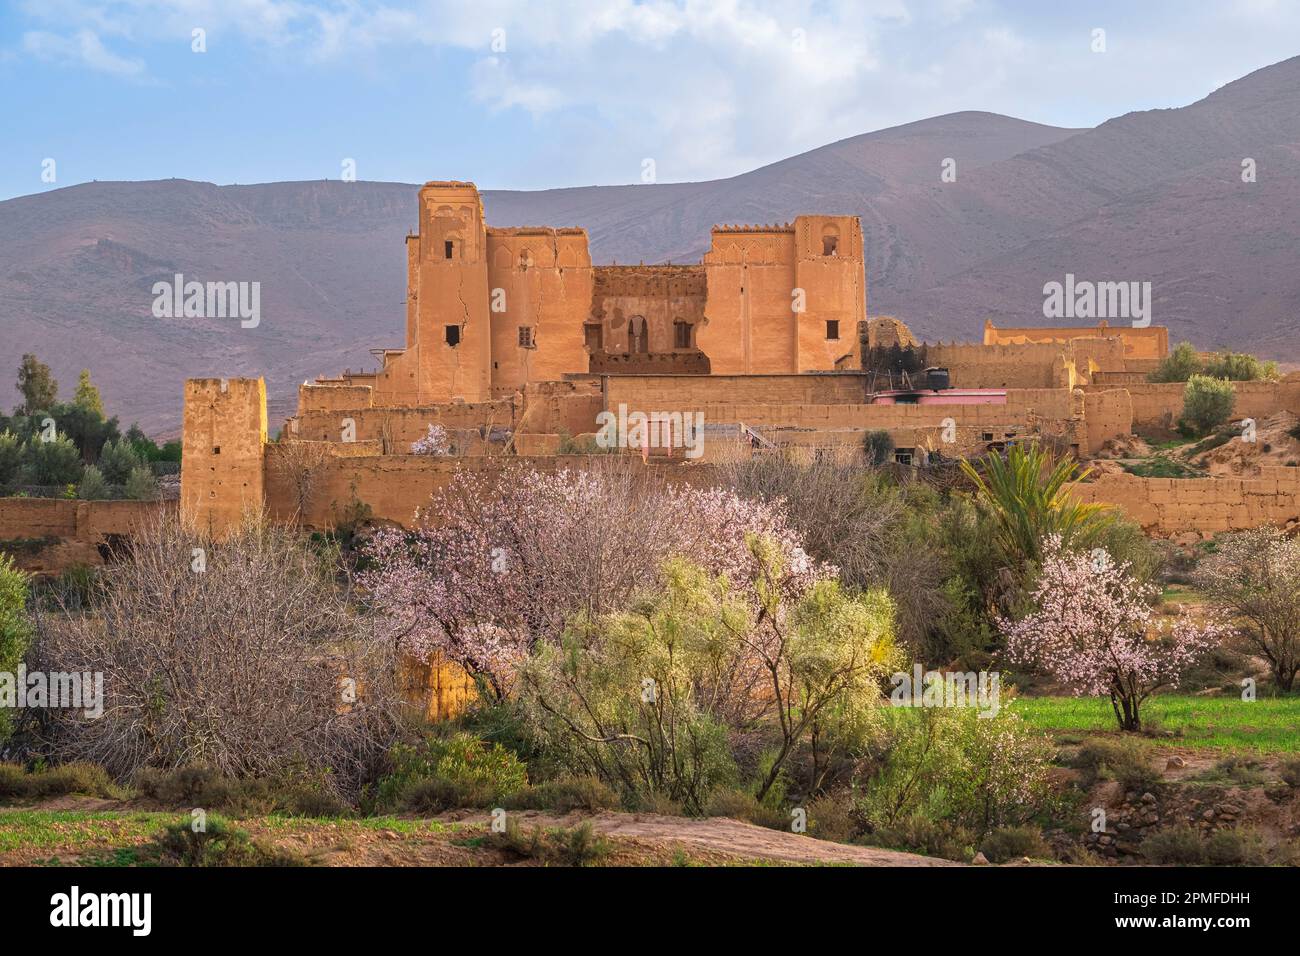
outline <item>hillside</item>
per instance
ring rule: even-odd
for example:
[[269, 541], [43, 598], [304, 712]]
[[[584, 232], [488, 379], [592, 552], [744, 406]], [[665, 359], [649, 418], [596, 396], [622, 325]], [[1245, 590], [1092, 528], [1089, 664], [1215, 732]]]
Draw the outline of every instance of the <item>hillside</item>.
[[[1007, 324], [1040, 321], [1043, 283], [1072, 272], [1081, 278], [1152, 281], [1156, 321], [1203, 347], [1230, 346], [1286, 361], [1300, 361], [1300, 271], [1293, 266], [1300, 214], [1300, 57], [1249, 75], [1186, 107], [1130, 113], [1085, 131], [1048, 127], [990, 113], [963, 112], [849, 138], [723, 181], [484, 193], [487, 216], [492, 225], [580, 225], [588, 229], [595, 262], [697, 261], [714, 223], [784, 221], [803, 211], [861, 215], [866, 239], [869, 311], [897, 315], [927, 338], [972, 339], [986, 316]], [[374, 366], [369, 348], [402, 344], [405, 257], [400, 243], [415, 221], [415, 185], [321, 181], [240, 186], [170, 180], [86, 184], [0, 202], [0, 370], [16, 368], [21, 354], [32, 350], [49, 362], [66, 391], [81, 367], [90, 367], [112, 410], [160, 434], [175, 433], [183, 378], [198, 375], [266, 375], [275, 419], [290, 408], [297, 383], [321, 373]], [[188, 278], [260, 281], [262, 325], [245, 330], [234, 320], [158, 320], [150, 312], [152, 284], [180, 272]], [[1258, 183], [1241, 183], [1240, 163], [1248, 155], [1258, 163]], [[957, 160], [957, 182], [939, 183], [941, 162]], [[473, 170], [430, 170], [429, 178], [473, 178]]]

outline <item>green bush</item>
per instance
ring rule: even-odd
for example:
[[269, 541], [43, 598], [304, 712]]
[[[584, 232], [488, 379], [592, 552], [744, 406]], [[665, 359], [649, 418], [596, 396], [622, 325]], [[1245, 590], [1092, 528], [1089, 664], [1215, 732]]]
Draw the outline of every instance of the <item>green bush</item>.
[[1277, 363], [1273, 361], [1262, 361], [1250, 354], [1225, 351], [1214, 354], [1205, 364], [1203, 374], [1215, 378], [1226, 379], [1232, 381], [1263, 381], [1276, 380], [1279, 376]]
[[124, 492], [126, 497], [132, 500], [149, 501], [156, 500], [159, 494], [157, 481], [152, 472], [147, 466], [141, 465], [132, 469], [128, 475], [124, 484]]
[[84, 763], [70, 763], [28, 772], [20, 764], [0, 763], [0, 800], [38, 800], [71, 794], [75, 794], [113, 799], [122, 797], [123, 792], [100, 766]]
[[77, 497], [83, 500], [96, 500], [109, 498], [109, 486], [102, 473], [97, 467], [92, 465], [85, 468], [83, 472], [81, 481], [77, 487]]
[[429, 735], [416, 744], [396, 744], [392, 749], [393, 770], [379, 782], [378, 799], [381, 806], [395, 806], [406, 802], [408, 790], [417, 784], [431, 783], [418, 797], [430, 806], [449, 800], [483, 799], [481, 805], [507, 797], [525, 788], [528, 783], [526, 767], [515, 754], [498, 744], [489, 744], [469, 734], [458, 733], [447, 739]]
[[347, 814], [350, 809], [325, 781], [315, 781], [304, 777], [279, 779], [259, 778], [230, 779], [210, 767], [194, 765], [167, 771], [149, 768], [138, 771], [132, 783], [141, 794], [169, 807], [200, 807], [206, 810], [218, 810], [238, 816], [262, 815], [274, 812], [284, 812], [299, 816], [330, 817]]
[[1050, 805], [1053, 794], [1048, 778], [1053, 751], [1050, 741], [1004, 707], [994, 717], [981, 717], [974, 707], [921, 709], [891, 708], [885, 712], [880, 738], [873, 746], [871, 766], [858, 782], [859, 797], [855, 812], [867, 831], [894, 829], [904, 817], [921, 817], [948, 821], [979, 836], [996, 827], [1021, 824]]
[[990, 862], [998, 864], [1025, 857], [1033, 859], [1051, 859], [1053, 854], [1039, 830], [1031, 826], [997, 828], [986, 835], [980, 846], [980, 850]]
[[437, 814], [448, 810], [460, 808], [481, 808], [489, 806], [497, 799], [491, 787], [481, 781], [453, 780], [435, 776], [416, 780], [406, 785], [399, 794], [400, 806], [404, 811], [420, 814]]
[[11, 484], [17, 481], [23, 457], [23, 445], [18, 436], [6, 429], [0, 433], [0, 486]]
[[620, 805], [619, 795], [602, 781], [592, 776], [581, 776], [545, 782], [522, 790], [507, 798], [503, 804], [506, 809], [527, 810], [545, 810], [560, 814], [566, 814], [575, 810], [591, 812], [618, 809]]
[[808, 831], [811, 835], [820, 839], [836, 842], [849, 842], [856, 833], [857, 829], [853, 814], [851, 801], [847, 796], [839, 797], [829, 794], [824, 794], [813, 799], [808, 806]]
[[895, 450], [895, 444], [889, 432], [885, 430], [874, 430], [867, 433], [864, 440], [864, 450], [868, 463], [874, 466], [882, 465], [891, 461]]
[[1202, 362], [1196, 349], [1189, 342], [1182, 342], [1177, 344], [1167, 357], [1163, 360], [1156, 370], [1149, 374], [1148, 380], [1157, 383], [1187, 382], [1193, 375], [1201, 373], [1203, 369]]
[[726, 817], [777, 830], [789, 830], [792, 818], [777, 808], [757, 800], [753, 794], [734, 789], [720, 789], [712, 794], [704, 814], [709, 817]]
[[[31, 639], [31, 627], [26, 614], [26, 605], [28, 593], [28, 576], [16, 567], [13, 559], [9, 554], [0, 552], [0, 672], [14, 674], [25, 655]], [[12, 731], [13, 712], [10, 707], [0, 708], [0, 745], [7, 741]]]
[[64, 435], [59, 435], [49, 442], [34, 436], [24, 447], [21, 477], [26, 483], [34, 485], [60, 485], [75, 484], [81, 477], [83, 469], [81, 454], [76, 445]]
[[858, 842], [867, 845], [899, 850], [946, 859], [960, 861], [969, 859], [973, 854], [974, 833], [948, 820], [934, 819], [919, 812], [898, 817], [889, 825], [877, 827], [859, 838]]
[[1142, 741], [1132, 738], [1109, 739], [1093, 738], [1081, 747], [1073, 765], [1082, 772], [1082, 784], [1089, 788], [1099, 780], [1110, 779], [1118, 781], [1125, 790], [1144, 792], [1156, 788], [1162, 781], [1160, 771], [1153, 765], [1149, 746]]
[[104, 477], [110, 484], [125, 485], [132, 472], [144, 464], [128, 440], [124, 440], [106, 442], [101, 449], [97, 464]]
[[192, 819], [186, 819], [167, 826], [154, 838], [154, 849], [161, 864], [190, 867], [274, 866], [295, 866], [304, 863], [301, 858], [251, 840], [246, 832], [231, 826], [219, 816], [209, 815], [202, 828], [197, 830]]
[[1218, 829], [1206, 839], [1204, 850], [1205, 860], [1208, 864], [1222, 866], [1243, 865], [1254, 866], [1265, 865], [1268, 861], [1268, 851], [1266, 842], [1260, 833], [1251, 828]]
[[1179, 423], [1183, 429], [1197, 436], [1205, 435], [1229, 421], [1235, 404], [1235, 388], [1229, 380], [1194, 374], [1189, 380], [1184, 391], [1184, 411]]
[[1197, 865], [1204, 862], [1206, 851], [1205, 842], [1196, 831], [1189, 827], [1180, 825], [1153, 834], [1145, 838], [1140, 846], [1143, 854], [1151, 863], [1163, 865]]
[[610, 842], [597, 833], [589, 821], [567, 830], [544, 831], [539, 825], [526, 833], [515, 818], [508, 818], [504, 832], [489, 834], [486, 845], [512, 854], [516, 856], [541, 862], [572, 866], [584, 866], [596, 863], [613, 851]]

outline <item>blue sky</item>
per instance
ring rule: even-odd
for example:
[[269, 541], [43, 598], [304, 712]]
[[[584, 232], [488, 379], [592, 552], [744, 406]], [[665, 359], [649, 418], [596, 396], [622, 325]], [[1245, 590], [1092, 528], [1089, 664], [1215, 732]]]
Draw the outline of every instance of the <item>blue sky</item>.
[[[0, 0], [0, 199], [96, 179], [187, 178], [221, 183], [340, 178], [344, 159], [354, 159], [359, 179], [413, 182], [449, 178], [471, 178], [484, 188], [532, 188], [636, 182], [648, 157], [662, 182], [726, 177], [847, 136], [948, 112], [978, 108], [1061, 126], [1089, 126], [1131, 110], [1186, 105], [1247, 72], [1300, 53], [1300, 0], [1136, 0], [1058, 3], [1053, 0], [825, 0], [821, 2], [494, 0]], [[1105, 53], [1092, 52], [1094, 29], [1105, 30]], [[55, 183], [41, 181], [45, 159], [54, 159]], [[193, 52], [195, 29], [203, 29], [207, 52]]]

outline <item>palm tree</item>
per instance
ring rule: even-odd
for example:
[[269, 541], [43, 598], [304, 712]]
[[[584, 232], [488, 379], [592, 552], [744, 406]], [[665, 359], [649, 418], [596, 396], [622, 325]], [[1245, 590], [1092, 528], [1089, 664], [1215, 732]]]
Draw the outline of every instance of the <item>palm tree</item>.
[[1005, 458], [991, 451], [982, 461], [982, 472], [965, 459], [960, 462], [962, 469], [975, 485], [979, 504], [993, 518], [996, 529], [996, 542], [1010, 567], [1022, 568], [1029, 562], [1037, 562], [1040, 556], [1040, 545], [1045, 535], [1058, 534], [1066, 544], [1088, 545], [1097, 540], [1102, 532], [1113, 523], [1115, 515], [1107, 505], [1080, 502], [1067, 486], [1092, 472], [1068, 457], [1055, 459], [1037, 444], [1012, 446]]

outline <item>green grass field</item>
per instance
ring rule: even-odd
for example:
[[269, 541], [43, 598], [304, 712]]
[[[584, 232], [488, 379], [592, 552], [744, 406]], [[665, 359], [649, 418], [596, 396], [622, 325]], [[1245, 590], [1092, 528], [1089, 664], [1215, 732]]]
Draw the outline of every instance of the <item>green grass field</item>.
[[[1237, 698], [1208, 698], [1179, 695], [1168, 695], [1150, 698], [1142, 707], [1143, 721], [1153, 730], [1174, 733], [1173, 737], [1155, 736], [1153, 742], [1173, 746], [1268, 752], [1300, 752], [1300, 697], [1262, 699], [1247, 703]], [[1117, 731], [1117, 724], [1107, 698], [1024, 697], [1016, 700], [1011, 707], [1029, 724], [1044, 731], [1081, 734]]]

